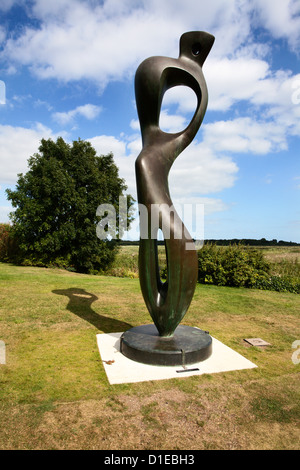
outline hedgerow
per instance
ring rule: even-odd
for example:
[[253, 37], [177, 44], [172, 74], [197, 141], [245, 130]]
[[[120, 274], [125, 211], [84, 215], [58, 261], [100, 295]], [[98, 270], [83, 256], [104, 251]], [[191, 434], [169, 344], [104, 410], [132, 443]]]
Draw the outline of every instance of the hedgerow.
[[205, 244], [198, 254], [199, 267], [198, 270], [198, 283], [211, 284], [220, 286], [243, 287], [254, 288], [284, 292], [300, 293], [300, 280], [295, 277], [288, 276], [274, 275], [271, 271], [271, 265], [265, 258], [262, 250], [253, 250], [241, 245], [230, 245], [226, 247], [219, 247], [214, 244]]

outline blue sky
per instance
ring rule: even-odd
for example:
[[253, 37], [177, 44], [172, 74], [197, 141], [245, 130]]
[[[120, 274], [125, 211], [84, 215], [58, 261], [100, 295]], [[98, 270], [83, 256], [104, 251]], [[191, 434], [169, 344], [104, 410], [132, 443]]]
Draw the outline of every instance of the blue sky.
[[[208, 109], [202, 125], [194, 141], [176, 160], [170, 174], [170, 191], [175, 207], [185, 204], [204, 205], [204, 238], [263, 238], [300, 242], [300, 4], [298, 0], [162, 0], [2, 0], [0, 6], [0, 141], [0, 221], [5, 222], [11, 209], [4, 190], [15, 187], [18, 173], [26, 172], [28, 158], [38, 151], [40, 139], [62, 137], [69, 142], [79, 138], [91, 141], [99, 155], [112, 151], [121, 176], [126, 180], [129, 193], [136, 197], [134, 162], [142, 147], [134, 95], [134, 74], [141, 61], [152, 55], [178, 57], [179, 38], [185, 31], [200, 30], [210, 32], [217, 39], [203, 67], [209, 93]], [[161, 127], [168, 132], [180, 131], [188, 124], [195, 109], [196, 101], [192, 91], [183, 87], [176, 87], [165, 94], [161, 116]], [[139, 239], [135, 225], [129, 237]]]

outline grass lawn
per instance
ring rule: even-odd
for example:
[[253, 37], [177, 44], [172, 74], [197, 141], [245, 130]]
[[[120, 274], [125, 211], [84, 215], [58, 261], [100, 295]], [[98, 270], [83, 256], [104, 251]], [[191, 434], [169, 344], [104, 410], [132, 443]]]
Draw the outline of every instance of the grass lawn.
[[[299, 433], [300, 402], [299, 385], [299, 365], [292, 362], [293, 342], [300, 339], [300, 295], [256, 290], [198, 285], [190, 308], [182, 323], [207, 330], [215, 337], [256, 364], [256, 369], [133, 384], [109, 385], [97, 348], [96, 334], [123, 331], [133, 326], [152, 322], [143, 301], [138, 278], [83, 275], [56, 269], [20, 267], [0, 263], [0, 340], [4, 341], [6, 349], [6, 364], [0, 364], [0, 449], [78, 449], [135, 450], [254, 449], [298, 449], [300, 444]], [[272, 344], [268, 348], [249, 347], [242, 339], [259, 337]]]

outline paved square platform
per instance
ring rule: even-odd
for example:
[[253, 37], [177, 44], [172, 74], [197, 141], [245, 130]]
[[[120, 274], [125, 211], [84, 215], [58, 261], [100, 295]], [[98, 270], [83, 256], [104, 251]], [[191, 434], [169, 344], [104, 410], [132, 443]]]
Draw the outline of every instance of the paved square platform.
[[122, 332], [118, 333], [102, 334], [96, 335], [100, 355], [110, 384], [133, 383], [138, 382], [185, 377], [195, 375], [209, 374], [236, 370], [249, 369], [257, 367], [256, 365], [241, 355], [219, 341], [212, 337], [212, 355], [204, 361], [184, 367], [182, 366], [156, 366], [139, 363], [125, 357], [120, 351], [120, 339]]

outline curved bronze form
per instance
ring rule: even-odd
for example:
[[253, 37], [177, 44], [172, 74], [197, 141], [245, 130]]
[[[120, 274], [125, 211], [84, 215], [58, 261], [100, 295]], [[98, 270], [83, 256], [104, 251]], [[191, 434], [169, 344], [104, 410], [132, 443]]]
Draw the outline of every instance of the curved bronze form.
[[[141, 226], [141, 233], [139, 257], [139, 272], [141, 288], [146, 305], [160, 336], [172, 336], [187, 310], [192, 299], [197, 281], [198, 265], [196, 249], [192, 239], [173, 207], [168, 185], [168, 174], [175, 159], [193, 140], [201, 124], [206, 110], [208, 97], [206, 85], [202, 70], [202, 66], [214, 42], [214, 37], [206, 32], [189, 32], [182, 35], [180, 42], [180, 54], [178, 59], [162, 57], [151, 57], [142, 62], [136, 72], [135, 83], [136, 100], [142, 135], [143, 148], [136, 160], [136, 176], [138, 199], [139, 204], [147, 208], [147, 228]], [[198, 101], [195, 113], [188, 127], [181, 132], [173, 134], [164, 133], [159, 126], [159, 118], [163, 95], [168, 89], [178, 85], [185, 85], [194, 90]], [[157, 235], [159, 228], [164, 234], [167, 258], [167, 279], [165, 283], [160, 280], [157, 255]]]

